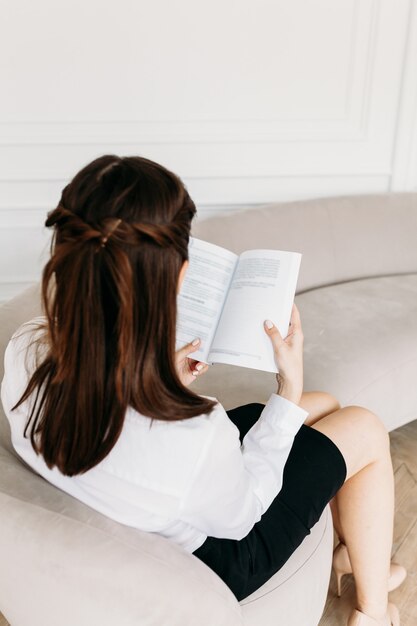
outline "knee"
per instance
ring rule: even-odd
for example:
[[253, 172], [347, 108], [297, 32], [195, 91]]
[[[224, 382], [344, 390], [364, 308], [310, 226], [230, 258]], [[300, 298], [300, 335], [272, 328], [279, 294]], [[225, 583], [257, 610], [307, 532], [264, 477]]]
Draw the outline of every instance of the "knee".
[[335, 412], [341, 408], [341, 405], [337, 398], [331, 394], [327, 392], [322, 392], [323, 396], [325, 397], [325, 401], [327, 406], [329, 409], [329, 413]]
[[351, 406], [348, 408], [354, 412], [356, 424], [362, 438], [364, 439], [371, 450], [375, 450], [378, 456], [383, 451], [390, 447], [390, 442], [388, 430], [380, 418], [373, 412], [361, 406]]
[[327, 415], [336, 411], [340, 409], [341, 405], [337, 398], [331, 394], [327, 392], [317, 392], [320, 397], [320, 404], [322, 408], [321, 414]]
[[307, 391], [302, 394], [300, 403], [300, 407], [306, 410], [309, 414], [309, 415], [305, 422], [306, 425], [312, 425], [325, 417], [337, 412], [341, 407], [340, 403], [334, 396], [327, 392], [319, 391]]

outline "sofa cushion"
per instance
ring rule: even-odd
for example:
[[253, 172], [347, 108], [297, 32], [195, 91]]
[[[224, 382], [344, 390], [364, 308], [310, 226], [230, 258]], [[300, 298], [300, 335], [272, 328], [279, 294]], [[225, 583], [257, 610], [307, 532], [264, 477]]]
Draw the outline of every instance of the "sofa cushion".
[[376, 413], [390, 430], [417, 418], [417, 273], [360, 280], [324, 288], [303, 294], [299, 300], [300, 315], [305, 318], [304, 332], [307, 337], [305, 344], [305, 389], [322, 389], [333, 393], [343, 405], [351, 404], [364, 406]]
[[[364, 406], [378, 414], [390, 430], [399, 426], [417, 417], [417, 273], [364, 279], [316, 289], [296, 296], [295, 300], [300, 311], [304, 334], [305, 390], [321, 390], [334, 394], [342, 405], [352, 404]], [[276, 386], [274, 374], [225, 365], [213, 365], [205, 376], [193, 383], [193, 390], [217, 397], [227, 409], [250, 402], [265, 402]]]

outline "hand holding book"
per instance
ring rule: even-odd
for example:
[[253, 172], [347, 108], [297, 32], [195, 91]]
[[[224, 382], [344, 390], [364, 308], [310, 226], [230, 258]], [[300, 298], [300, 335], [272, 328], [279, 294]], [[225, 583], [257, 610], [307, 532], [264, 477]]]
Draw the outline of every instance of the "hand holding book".
[[301, 321], [298, 309], [294, 303], [293, 305], [288, 335], [283, 339], [277, 327], [269, 320], [265, 320], [264, 326], [266, 332], [270, 338], [273, 346], [275, 359], [279, 372], [276, 377], [278, 384], [278, 389], [277, 394], [297, 404], [300, 402], [303, 389], [303, 344], [304, 338], [302, 330]]
[[271, 344], [263, 329], [263, 320], [272, 318], [281, 335], [286, 338], [301, 260], [301, 253], [266, 249], [247, 250], [238, 255], [224, 248], [190, 236], [189, 249], [189, 263], [177, 301], [177, 326], [176, 349], [180, 349], [197, 337], [201, 339], [200, 349], [193, 353], [193, 358], [203, 363], [222, 363], [278, 373], [278, 369]]
[[199, 351], [200, 343], [199, 337], [195, 339], [178, 350], [177, 349], [175, 358], [177, 371], [180, 379], [184, 386], [189, 386], [194, 381], [196, 377], [205, 373], [208, 369], [208, 365], [192, 358], [193, 352]]

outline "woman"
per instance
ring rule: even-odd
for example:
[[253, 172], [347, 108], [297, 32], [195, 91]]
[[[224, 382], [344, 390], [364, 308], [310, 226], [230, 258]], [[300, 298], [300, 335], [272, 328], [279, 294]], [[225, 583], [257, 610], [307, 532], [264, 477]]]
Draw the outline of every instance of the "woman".
[[49, 213], [45, 225], [54, 228], [50, 259], [43, 270], [42, 293], [44, 316], [25, 324], [15, 333], [6, 350], [2, 401], [11, 426], [14, 448], [32, 468], [56, 486], [117, 521], [171, 538], [219, 573], [239, 601], [257, 589], [280, 568], [306, 536], [330, 500], [340, 542], [333, 560], [338, 578], [353, 570], [357, 589], [357, 606], [349, 617], [348, 626], [400, 624], [396, 607], [388, 603], [388, 589], [399, 585], [405, 575], [404, 568], [390, 564], [393, 528], [393, 477], [387, 432], [377, 416], [358, 405], [341, 408], [329, 394], [303, 393], [303, 334], [298, 310], [294, 304], [288, 336], [284, 340], [271, 321], [264, 322], [280, 373], [266, 405], [251, 404], [226, 412], [215, 398], [197, 395], [187, 388], [209, 366], [192, 359], [199, 338], [175, 352], [176, 298], [188, 265], [188, 240], [195, 206], [180, 179], [167, 169], [145, 158], [106, 155], [91, 162], [64, 188], [58, 207]]

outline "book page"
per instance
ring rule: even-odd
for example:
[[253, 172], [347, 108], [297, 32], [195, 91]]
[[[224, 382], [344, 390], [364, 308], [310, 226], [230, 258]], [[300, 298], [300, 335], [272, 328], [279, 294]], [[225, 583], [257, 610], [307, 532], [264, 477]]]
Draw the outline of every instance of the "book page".
[[176, 350], [198, 337], [201, 339], [201, 345], [199, 350], [192, 353], [192, 358], [207, 363], [208, 355], [237, 261], [238, 256], [226, 249], [190, 236], [189, 247], [189, 264], [177, 301]]
[[249, 250], [240, 255], [209, 355], [209, 359], [214, 362], [225, 363], [272, 372], [278, 372], [275, 362], [271, 340], [264, 330], [263, 322], [266, 318], [272, 320], [284, 338], [287, 336], [292, 307], [301, 259], [301, 253], [272, 250]]

